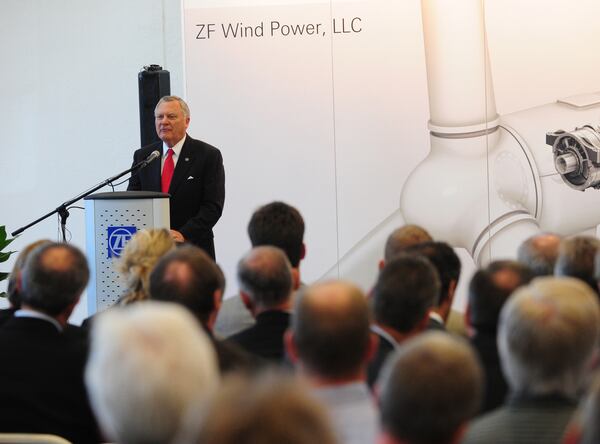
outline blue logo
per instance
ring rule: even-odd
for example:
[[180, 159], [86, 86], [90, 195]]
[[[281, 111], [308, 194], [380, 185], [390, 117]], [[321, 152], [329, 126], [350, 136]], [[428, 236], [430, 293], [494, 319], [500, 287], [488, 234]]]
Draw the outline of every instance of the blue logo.
[[124, 248], [126, 244], [137, 231], [137, 228], [133, 226], [121, 226], [119, 227], [111, 226], [107, 228], [107, 234], [108, 258], [119, 257]]

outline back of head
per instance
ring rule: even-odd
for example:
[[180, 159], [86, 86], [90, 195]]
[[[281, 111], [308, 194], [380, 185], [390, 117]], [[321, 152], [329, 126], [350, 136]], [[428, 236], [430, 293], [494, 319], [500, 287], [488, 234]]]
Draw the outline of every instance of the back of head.
[[254, 305], [264, 308], [274, 308], [289, 301], [293, 284], [291, 266], [284, 252], [277, 247], [269, 246], [260, 246], [252, 249], [238, 262], [237, 274], [240, 290], [250, 297]]
[[126, 245], [119, 259], [114, 265], [117, 270], [125, 280], [126, 288], [125, 295], [121, 298], [121, 303], [126, 304], [140, 300], [144, 300], [148, 298], [149, 290], [149, 276], [152, 270], [160, 258], [168, 252], [175, 248], [175, 244], [168, 230], [164, 229], [139, 230], [129, 241]]
[[423, 257], [403, 254], [386, 263], [380, 273], [376, 284], [373, 290], [373, 309], [376, 322], [394, 329], [401, 333], [411, 332], [426, 316], [428, 312], [436, 303], [440, 290], [440, 283], [437, 272], [429, 260]]
[[16, 259], [8, 279], [7, 286], [7, 297], [12, 307], [19, 308], [21, 304], [20, 290], [17, 284], [22, 272], [22, 270], [29, 255], [37, 248], [43, 245], [51, 243], [51, 240], [42, 239], [44, 240], [39, 240], [28, 245], [22, 249]]
[[470, 283], [468, 295], [469, 311], [469, 321], [472, 326], [479, 331], [496, 332], [500, 310], [508, 298], [517, 288], [530, 282], [533, 276], [528, 267], [516, 261], [505, 260], [491, 262], [486, 268], [478, 270], [473, 276]]
[[320, 404], [308, 396], [309, 390], [297, 380], [267, 373], [252, 379], [244, 379], [237, 376], [226, 381], [213, 401], [201, 422], [201, 432], [196, 442], [204, 444], [277, 444], [281, 443], [292, 444], [334, 444], [336, 441], [324, 410]]
[[248, 225], [248, 233], [253, 247], [264, 245], [271, 245], [279, 248], [283, 250], [291, 263], [292, 267], [297, 268], [304, 252], [303, 239], [305, 226], [304, 221], [298, 210], [291, 206], [283, 202], [276, 201], [260, 207], [252, 216]]
[[93, 325], [91, 351], [85, 374], [87, 388], [93, 410], [104, 432], [110, 439], [123, 444], [171, 442], [188, 411], [211, 395], [218, 383], [218, 374], [215, 353], [209, 340], [191, 314], [185, 309], [174, 304], [149, 301], [144, 303], [109, 310], [99, 316]]
[[57, 316], [76, 303], [88, 282], [89, 276], [89, 268], [85, 257], [81, 251], [75, 247], [65, 243], [56, 243], [50, 242], [39, 247], [32, 252], [26, 261], [23, 271], [21, 300], [22, 304], [52, 316]]
[[535, 279], [528, 285], [520, 288], [509, 298], [501, 312], [498, 334], [498, 345], [503, 370], [512, 391], [536, 394], [559, 393], [569, 396], [575, 395], [582, 383], [600, 335], [600, 310], [597, 298], [589, 287], [576, 279], [568, 278], [543, 277]]
[[395, 230], [388, 236], [385, 247], [384, 254], [385, 263], [393, 259], [392, 258], [401, 253], [408, 248], [412, 246], [420, 243], [433, 241], [433, 239], [426, 230], [416, 225], [405, 225]]
[[197, 247], [189, 245], [181, 247], [165, 255], [157, 264], [150, 276], [150, 298], [154, 300], [179, 303], [187, 308], [205, 325], [209, 318], [216, 308], [215, 303], [216, 292], [219, 292], [218, 297], [220, 297], [225, 285], [225, 279], [222, 272], [215, 262], [204, 251]]
[[595, 270], [594, 261], [597, 253], [600, 247], [600, 241], [595, 238], [587, 236], [579, 236], [568, 239], [564, 239], [560, 244], [558, 257], [556, 261], [554, 273], [557, 276], [564, 276], [573, 277], [581, 280], [588, 284], [594, 291], [597, 291], [597, 286], [595, 278]]
[[437, 304], [439, 306], [447, 302], [449, 297], [451, 297], [450, 291], [452, 282], [456, 285], [460, 276], [461, 266], [460, 260], [451, 246], [444, 242], [426, 242], [412, 246], [405, 251], [410, 254], [419, 254], [429, 259], [436, 269], [438, 273], [441, 282], [440, 297]]
[[297, 299], [292, 319], [291, 327], [298, 355], [304, 367], [311, 372], [327, 378], [340, 378], [351, 377], [365, 365], [370, 333], [370, 321], [367, 301], [361, 290], [349, 283], [334, 281], [311, 286]]
[[445, 333], [437, 332], [428, 332], [409, 340], [387, 361], [379, 380], [379, 398], [383, 430], [399, 441], [414, 444], [440, 444], [454, 442], [461, 428], [478, 410], [481, 398], [483, 378], [482, 371], [474, 353], [466, 343]]
[[553, 275], [555, 263], [558, 256], [558, 251], [561, 239], [557, 234], [549, 233], [542, 233], [532, 236], [527, 239], [519, 246], [517, 256], [519, 262], [529, 267], [535, 276], [544, 276]]

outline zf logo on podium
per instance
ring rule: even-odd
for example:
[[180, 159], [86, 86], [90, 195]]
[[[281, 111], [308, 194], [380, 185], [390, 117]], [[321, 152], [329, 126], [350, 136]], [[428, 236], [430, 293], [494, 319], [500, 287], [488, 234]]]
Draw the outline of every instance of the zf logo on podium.
[[137, 231], [137, 228], [133, 226], [111, 226], [107, 228], [107, 236], [108, 258], [120, 257], [121, 254], [126, 244]]

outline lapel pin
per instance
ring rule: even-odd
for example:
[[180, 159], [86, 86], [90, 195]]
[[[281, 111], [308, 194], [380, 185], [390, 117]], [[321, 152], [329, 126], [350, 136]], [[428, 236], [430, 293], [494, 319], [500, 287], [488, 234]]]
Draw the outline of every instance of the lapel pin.
[[188, 160], [189, 162], [189, 158], [186, 157], [184, 160], [187, 162]]

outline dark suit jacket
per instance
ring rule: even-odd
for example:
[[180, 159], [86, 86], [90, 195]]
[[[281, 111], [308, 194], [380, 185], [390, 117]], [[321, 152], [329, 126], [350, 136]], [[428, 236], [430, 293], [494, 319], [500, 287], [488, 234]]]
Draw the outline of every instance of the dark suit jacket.
[[283, 363], [285, 355], [283, 336], [290, 323], [290, 314], [286, 312], [276, 310], [272, 310], [261, 313], [257, 316], [255, 325], [232, 336], [228, 339], [235, 343], [248, 352], [268, 360], [272, 362]]
[[380, 372], [388, 356], [393, 352], [395, 348], [393, 343], [391, 343], [388, 339], [376, 332], [374, 333], [379, 337], [379, 342], [377, 350], [375, 355], [369, 364], [367, 370], [367, 380], [369, 387], [373, 388], [376, 382]]
[[87, 346], [85, 338], [77, 327], [72, 326], [63, 332], [59, 332], [52, 323], [40, 319], [13, 317], [0, 326], [0, 355], [2, 359], [0, 372], [0, 432], [49, 433], [61, 436], [75, 443], [91, 443], [99, 441], [98, 430], [88, 402], [83, 379], [83, 374], [87, 356]]
[[471, 343], [477, 353], [485, 374], [484, 383], [484, 397], [480, 413], [484, 413], [492, 410], [500, 406], [504, 403], [508, 391], [508, 387], [501, 368], [500, 358], [498, 352], [495, 332], [479, 332], [471, 339]]
[[[170, 218], [171, 228], [181, 232], [186, 240], [202, 248], [214, 258], [215, 254], [212, 229], [222, 214], [225, 195], [225, 177], [222, 156], [218, 149], [206, 143], [194, 139], [187, 135], [178, 159], [169, 190], [170, 197]], [[141, 191], [161, 191], [161, 161], [157, 159], [131, 176], [129, 183], [128, 190]], [[134, 164], [143, 160], [155, 150], [162, 152], [162, 141], [140, 148], [134, 154]]]

